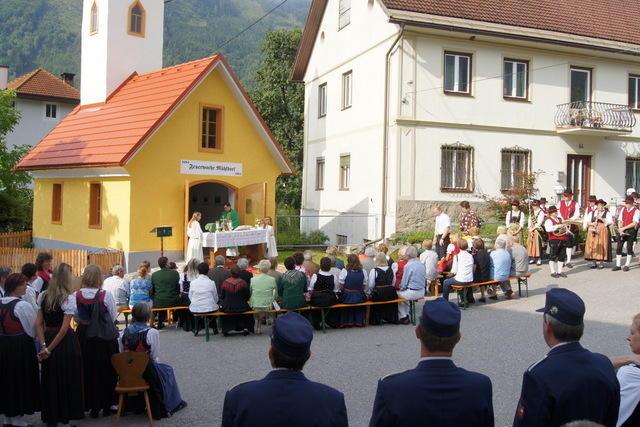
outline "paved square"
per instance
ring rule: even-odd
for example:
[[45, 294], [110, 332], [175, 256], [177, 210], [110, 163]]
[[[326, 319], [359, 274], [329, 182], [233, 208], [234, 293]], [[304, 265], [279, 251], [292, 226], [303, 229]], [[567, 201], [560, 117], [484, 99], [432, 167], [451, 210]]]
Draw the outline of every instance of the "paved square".
[[[626, 339], [632, 316], [640, 311], [640, 269], [636, 266], [628, 272], [613, 272], [609, 269], [593, 271], [579, 259], [575, 268], [567, 272], [568, 278], [552, 279], [547, 265], [532, 268], [529, 297], [505, 301], [500, 293], [500, 301], [485, 304], [477, 303], [462, 313], [462, 340], [454, 352], [454, 360], [459, 366], [484, 373], [492, 379], [496, 427], [511, 425], [521, 385], [522, 372], [531, 364], [543, 357], [547, 350], [541, 334], [542, 316], [533, 310], [544, 306], [544, 293], [548, 286], [566, 287], [578, 293], [586, 302], [586, 325], [583, 343], [588, 349], [610, 355], [629, 353]], [[225, 391], [235, 384], [264, 376], [270, 368], [266, 354], [269, 343], [270, 326], [262, 336], [234, 336], [225, 338], [217, 334], [208, 344], [200, 337], [170, 328], [161, 331], [161, 360], [173, 366], [184, 398], [189, 406], [174, 417], [157, 422], [157, 426], [201, 426], [220, 425]], [[350, 425], [363, 426], [368, 424], [374, 398], [377, 379], [384, 375], [414, 367], [419, 357], [419, 345], [411, 326], [389, 325], [345, 330], [330, 330], [325, 334], [316, 332], [312, 346], [312, 357], [305, 370], [308, 378], [328, 384], [345, 393]], [[146, 421], [143, 416], [128, 416], [123, 418], [123, 426], [142, 426]], [[79, 421], [83, 425], [113, 425], [114, 418]]]

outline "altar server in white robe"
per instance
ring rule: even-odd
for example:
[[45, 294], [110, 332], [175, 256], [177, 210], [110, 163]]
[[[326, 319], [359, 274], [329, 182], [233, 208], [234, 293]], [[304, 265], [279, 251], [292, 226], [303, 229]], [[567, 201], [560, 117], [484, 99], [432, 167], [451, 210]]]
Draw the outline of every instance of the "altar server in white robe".
[[203, 232], [199, 222], [201, 218], [201, 213], [196, 211], [193, 214], [187, 226], [187, 235], [189, 239], [185, 261], [188, 263], [191, 259], [196, 259], [199, 261], [203, 261]]
[[266, 257], [277, 257], [278, 255], [277, 246], [275, 236], [275, 230], [274, 230], [271, 217], [268, 216], [263, 219], [263, 224], [264, 228], [268, 231], [267, 250]]

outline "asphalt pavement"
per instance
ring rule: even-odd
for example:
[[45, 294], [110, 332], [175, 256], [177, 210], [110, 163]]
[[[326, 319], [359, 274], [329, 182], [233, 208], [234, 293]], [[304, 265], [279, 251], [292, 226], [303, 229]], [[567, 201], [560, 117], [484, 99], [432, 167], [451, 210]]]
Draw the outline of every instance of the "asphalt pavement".
[[[493, 398], [496, 426], [511, 425], [520, 391], [522, 376], [527, 367], [544, 356], [548, 349], [541, 335], [542, 315], [534, 310], [544, 306], [544, 292], [551, 287], [566, 287], [579, 294], [586, 302], [586, 326], [582, 343], [588, 349], [608, 355], [627, 354], [629, 350], [626, 340], [631, 319], [640, 309], [640, 268], [636, 264], [629, 272], [589, 269], [585, 262], [576, 260], [574, 269], [567, 270], [567, 278], [552, 279], [547, 265], [532, 268], [533, 277], [529, 281], [529, 296], [506, 301], [500, 291], [498, 301], [474, 304], [462, 314], [462, 339], [454, 351], [454, 360], [457, 365], [489, 375], [493, 384]], [[220, 424], [225, 391], [239, 383], [263, 377], [270, 369], [267, 357], [270, 327], [263, 328], [263, 336], [213, 336], [210, 342], [170, 326], [161, 331], [160, 360], [174, 367], [183, 398], [189, 405], [174, 416], [154, 423], [158, 426], [208, 426]], [[325, 383], [343, 392], [345, 396], [350, 426], [367, 426], [370, 417], [377, 381], [381, 376], [413, 368], [419, 358], [419, 344], [411, 325], [385, 325], [315, 333], [311, 358], [303, 372], [310, 379]], [[77, 425], [98, 426], [114, 425], [114, 417], [80, 420]], [[139, 426], [146, 422], [145, 416], [129, 415], [122, 418], [122, 426]], [[31, 422], [39, 423], [39, 415], [30, 416]]]

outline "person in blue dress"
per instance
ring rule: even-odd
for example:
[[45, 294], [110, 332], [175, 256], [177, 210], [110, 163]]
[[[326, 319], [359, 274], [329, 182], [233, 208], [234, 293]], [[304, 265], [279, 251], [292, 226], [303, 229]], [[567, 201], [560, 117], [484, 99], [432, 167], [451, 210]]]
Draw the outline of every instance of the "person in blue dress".
[[[351, 253], [347, 258], [347, 265], [341, 272], [339, 276], [339, 281], [341, 292], [341, 302], [344, 304], [356, 304], [364, 302], [367, 300], [364, 290], [366, 286], [367, 279], [365, 275], [361, 264], [357, 255]], [[364, 327], [366, 323], [366, 311], [365, 307], [355, 307], [351, 308], [341, 308], [340, 325], [341, 328], [355, 326], [360, 327]]]
[[[148, 327], [151, 311], [149, 304], [141, 302], [133, 306], [132, 313], [133, 323], [122, 332], [119, 342], [121, 351], [142, 352], [149, 354], [149, 362], [143, 375], [150, 387], [149, 394], [153, 419], [160, 419], [169, 416], [187, 406], [186, 402], [182, 400], [172, 367], [159, 362], [158, 354], [159, 348], [159, 330]], [[144, 407], [143, 402], [136, 402], [133, 406], [125, 404], [125, 409], [129, 406], [132, 410], [139, 406]]]

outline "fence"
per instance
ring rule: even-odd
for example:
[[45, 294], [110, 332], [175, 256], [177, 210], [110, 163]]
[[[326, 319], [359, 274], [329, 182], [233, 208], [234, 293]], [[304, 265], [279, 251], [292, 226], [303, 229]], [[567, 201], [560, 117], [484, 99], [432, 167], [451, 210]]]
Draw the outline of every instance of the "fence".
[[54, 266], [59, 263], [65, 263], [71, 266], [74, 275], [79, 276], [88, 264], [98, 264], [106, 274], [113, 263], [122, 263], [123, 253], [119, 251], [115, 252], [89, 254], [88, 250], [57, 250], [43, 249], [21, 248], [14, 248], [0, 247], [0, 266], [8, 267], [15, 271], [20, 271], [22, 265], [29, 263], [33, 263], [40, 252], [47, 252], [52, 255]]
[[0, 233], [0, 247], [17, 248], [22, 248], [26, 244], [32, 241], [32, 233], [29, 229], [29, 231], [8, 233]]

